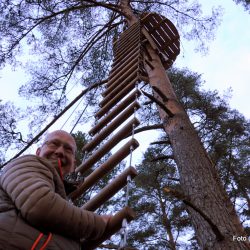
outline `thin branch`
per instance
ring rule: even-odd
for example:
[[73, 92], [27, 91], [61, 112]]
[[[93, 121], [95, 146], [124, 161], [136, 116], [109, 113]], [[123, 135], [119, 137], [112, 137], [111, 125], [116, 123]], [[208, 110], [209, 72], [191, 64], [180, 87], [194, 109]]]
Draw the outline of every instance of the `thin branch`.
[[174, 115], [163, 103], [158, 100], [153, 96], [149, 94], [142, 90], [141, 90], [144, 95], [148, 97], [148, 98], [154, 102], [162, 109], [167, 113], [170, 118], [174, 117]]
[[[172, 5], [168, 4], [158, 1], [147, 1], [148, 4], [157, 4], [166, 6], [170, 8], [179, 14], [183, 15], [195, 21], [200, 22], [209, 21], [210, 19], [211, 18], [198, 19], [190, 15], [188, 15], [188, 14], [173, 7]], [[143, 0], [139, 1], [141, 0], [136, 0], [138, 1], [133, 1], [131, 2], [146, 3]]]
[[192, 203], [191, 202], [184, 194], [176, 190], [166, 187], [165, 189], [164, 187], [164, 191], [169, 194], [183, 201], [183, 203], [190, 207], [200, 214], [203, 218], [210, 226], [216, 237], [218, 241], [220, 241], [224, 240], [224, 236], [223, 235], [220, 231], [219, 229], [205, 213]]
[[163, 140], [161, 141], [156, 141], [149, 144], [152, 145], [160, 145], [164, 144], [165, 146], [165, 144], [170, 145], [171, 144], [170, 140]]
[[151, 162], [162, 161], [163, 160], [174, 159], [174, 156], [172, 155], [166, 155], [162, 156], [156, 157], [151, 160]]

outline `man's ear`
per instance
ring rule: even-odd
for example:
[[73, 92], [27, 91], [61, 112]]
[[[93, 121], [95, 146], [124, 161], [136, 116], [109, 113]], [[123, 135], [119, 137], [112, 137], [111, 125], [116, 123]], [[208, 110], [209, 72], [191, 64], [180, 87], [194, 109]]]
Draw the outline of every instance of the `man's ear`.
[[39, 148], [37, 148], [36, 153], [37, 157], [38, 155], [39, 157], [41, 150], [40, 146]]

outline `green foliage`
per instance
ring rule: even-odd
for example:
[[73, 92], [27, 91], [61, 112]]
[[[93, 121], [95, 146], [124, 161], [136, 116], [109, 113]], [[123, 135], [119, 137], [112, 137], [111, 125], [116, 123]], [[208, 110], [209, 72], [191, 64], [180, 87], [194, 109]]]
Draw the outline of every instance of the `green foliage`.
[[5, 160], [5, 157], [7, 152], [10, 147], [13, 147], [14, 149], [18, 149], [27, 143], [21, 132], [18, 130], [17, 125], [20, 122], [24, 119], [24, 117], [19, 108], [18, 110], [11, 102], [3, 103], [0, 99], [0, 154], [0, 161], [1, 165]]
[[82, 131], [78, 131], [75, 133], [71, 135], [74, 137], [74, 138], [76, 142], [77, 147], [76, 156], [76, 165], [79, 166], [82, 162], [83, 157], [83, 153], [82, 149], [83, 147], [87, 142], [85, 133], [81, 132]]
[[246, 9], [245, 10], [249, 12], [250, 10], [250, 0], [234, 0], [234, 2], [236, 2], [238, 4], [244, 5], [242, 6]]

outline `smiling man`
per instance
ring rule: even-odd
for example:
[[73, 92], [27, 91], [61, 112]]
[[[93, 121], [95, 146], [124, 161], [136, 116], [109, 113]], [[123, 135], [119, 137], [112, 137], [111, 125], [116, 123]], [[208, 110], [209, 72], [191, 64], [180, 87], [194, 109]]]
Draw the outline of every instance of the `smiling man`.
[[74, 171], [75, 160], [76, 144], [73, 137], [65, 131], [58, 130], [49, 134], [40, 148], [37, 149], [36, 155], [26, 155], [14, 160], [5, 167], [0, 179], [0, 249], [9, 249], [7, 250], [22, 249], [63, 249], [67, 250], [80, 249], [80, 243], [81, 239], [90, 240], [100, 238], [105, 231], [110, 216], [105, 215], [101, 216], [94, 213], [83, 210], [69, 203], [66, 199], [66, 195], [63, 182], [63, 177], [70, 172]]
[[55, 164], [58, 164], [58, 160], [60, 160], [59, 167], [60, 176], [62, 172], [63, 177], [69, 173], [74, 171], [75, 165], [75, 155], [77, 147], [74, 139], [71, 135], [66, 132], [62, 130], [57, 130], [47, 135], [44, 142], [41, 147], [37, 148], [36, 154], [41, 157], [45, 158], [49, 160]]

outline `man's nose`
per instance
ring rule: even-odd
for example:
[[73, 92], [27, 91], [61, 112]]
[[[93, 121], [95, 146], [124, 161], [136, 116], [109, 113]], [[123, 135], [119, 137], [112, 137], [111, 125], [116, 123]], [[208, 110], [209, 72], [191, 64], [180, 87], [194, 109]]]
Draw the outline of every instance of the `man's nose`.
[[60, 146], [56, 148], [55, 153], [57, 156], [64, 156], [64, 149], [63, 145], [60, 145]]

